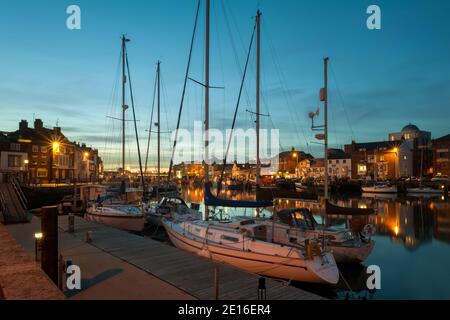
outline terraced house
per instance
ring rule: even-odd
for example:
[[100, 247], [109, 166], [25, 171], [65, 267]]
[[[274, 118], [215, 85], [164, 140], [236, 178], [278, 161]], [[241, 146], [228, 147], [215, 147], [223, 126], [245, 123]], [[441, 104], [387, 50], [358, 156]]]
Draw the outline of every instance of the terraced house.
[[1, 172], [6, 173], [15, 173], [21, 181], [26, 183], [37, 184], [53, 182], [63, 183], [64, 182], [90, 182], [97, 181], [101, 175], [102, 171], [102, 162], [97, 150], [70, 141], [61, 131], [61, 127], [45, 128], [41, 119], [34, 120], [34, 127], [29, 127], [27, 120], [22, 120], [19, 124], [19, 130], [7, 133], [3, 132], [0, 137], [1, 165]]

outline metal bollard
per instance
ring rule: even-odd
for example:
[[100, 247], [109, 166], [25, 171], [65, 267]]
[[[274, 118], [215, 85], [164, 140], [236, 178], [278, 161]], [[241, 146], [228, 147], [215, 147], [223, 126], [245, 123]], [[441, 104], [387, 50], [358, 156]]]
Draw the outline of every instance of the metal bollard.
[[70, 233], [74, 233], [74, 228], [75, 218], [73, 213], [69, 213], [68, 218], [68, 232]]
[[215, 294], [215, 300], [219, 300], [219, 272], [218, 268], [215, 268], [214, 271], [214, 278]]
[[266, 300], [266, 279], [262, 277], [258, 279], [258, 300]]
[[92, 241], [92, 231], [87, 231], [85, 237], [85, 242], [87, 243], [91, 243]]

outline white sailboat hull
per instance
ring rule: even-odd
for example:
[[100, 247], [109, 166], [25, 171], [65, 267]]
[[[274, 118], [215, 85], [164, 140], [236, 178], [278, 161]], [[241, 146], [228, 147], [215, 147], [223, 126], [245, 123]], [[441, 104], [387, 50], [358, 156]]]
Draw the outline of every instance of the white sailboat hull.
[[418, 188], [408, 188], [407, 191], [408, 193], [415, 194], [439, 194], [443, 193], [443, 190], [435, 189], [427, 187], [420, 188], [420, 187]]
[[145, 219], [144, 215], [137, 215], [115, 214], [111, 214], [100, 212], [96, 210], [88, 209], [88, 211], [86, 214], [86, 218], [87, 220], [102, 224], [111, 227], [123, 230], [139, 232], [143, 230], [145, 225]]
[[357, 247], [351, 247], [341, 246], [329, 245], [330, 250], [331, 249], [335, 259], [337, 263], [360, 263], [365, 261], [371, 253], [375, 244], [375, 243], [372, 239], [371, 241], [361, 246]]
[[[226, 247], [217, 244], [207, 243], [193, 237], [187, 236], [178, 230], [172, 222], [163, 219], [163, 224], [168, 234], [170, 239], [175, 246], [183, 250], [220, 262], [226, 263], [250, 272], [274, 278], [304, 282], [337, 284], [339, 277], [339, 273], [333, 257], [330, 252], [323, 255], [325, 257], [315, 257], [314, 260], [306, 260], [305, 258], [293, 255], [288, 257], [284, 256], [278, 256], [269, 252], [265, 254], [261, 253], [234, 248]], [[328, 263], [322, 265], [322, 259]]]
[[363, 192], [368, 193], [380, 193], [378, 194], [387, 193], [397, 193], [398, 191], [397, 186], [387, 186], [381, 187], [374, 186], [370, 187], [362, 187]]

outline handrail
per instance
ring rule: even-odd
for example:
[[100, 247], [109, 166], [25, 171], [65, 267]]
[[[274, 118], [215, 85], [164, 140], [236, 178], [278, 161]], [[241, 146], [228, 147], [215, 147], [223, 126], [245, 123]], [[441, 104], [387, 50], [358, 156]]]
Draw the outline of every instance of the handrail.
[[16, 193], [23, 208], [24, 209], [26, 210], [27, 208], [27, 202], [28, 202], [20, 186], [16, 177], [12, 175], [10, 180]]
[[0, 189], [0, 212], [2, 217], [1, 221], [6, 221], [6, 219], [5, 217], [7, 213], [6, 202], [2, 191]]

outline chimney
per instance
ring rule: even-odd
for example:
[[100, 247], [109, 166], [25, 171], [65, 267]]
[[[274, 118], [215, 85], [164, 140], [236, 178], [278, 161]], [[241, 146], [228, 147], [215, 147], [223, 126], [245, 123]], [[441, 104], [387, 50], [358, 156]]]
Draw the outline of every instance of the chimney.
[[43, 121], [40, 119], [35, 119], [34, 124], [34, 129], [39, 130], [43, 129]]
[[28, 127], [28, 122], [25, 120], [21, 120], [21, 122], [19, 124], [19, 130], [22, 135]]

